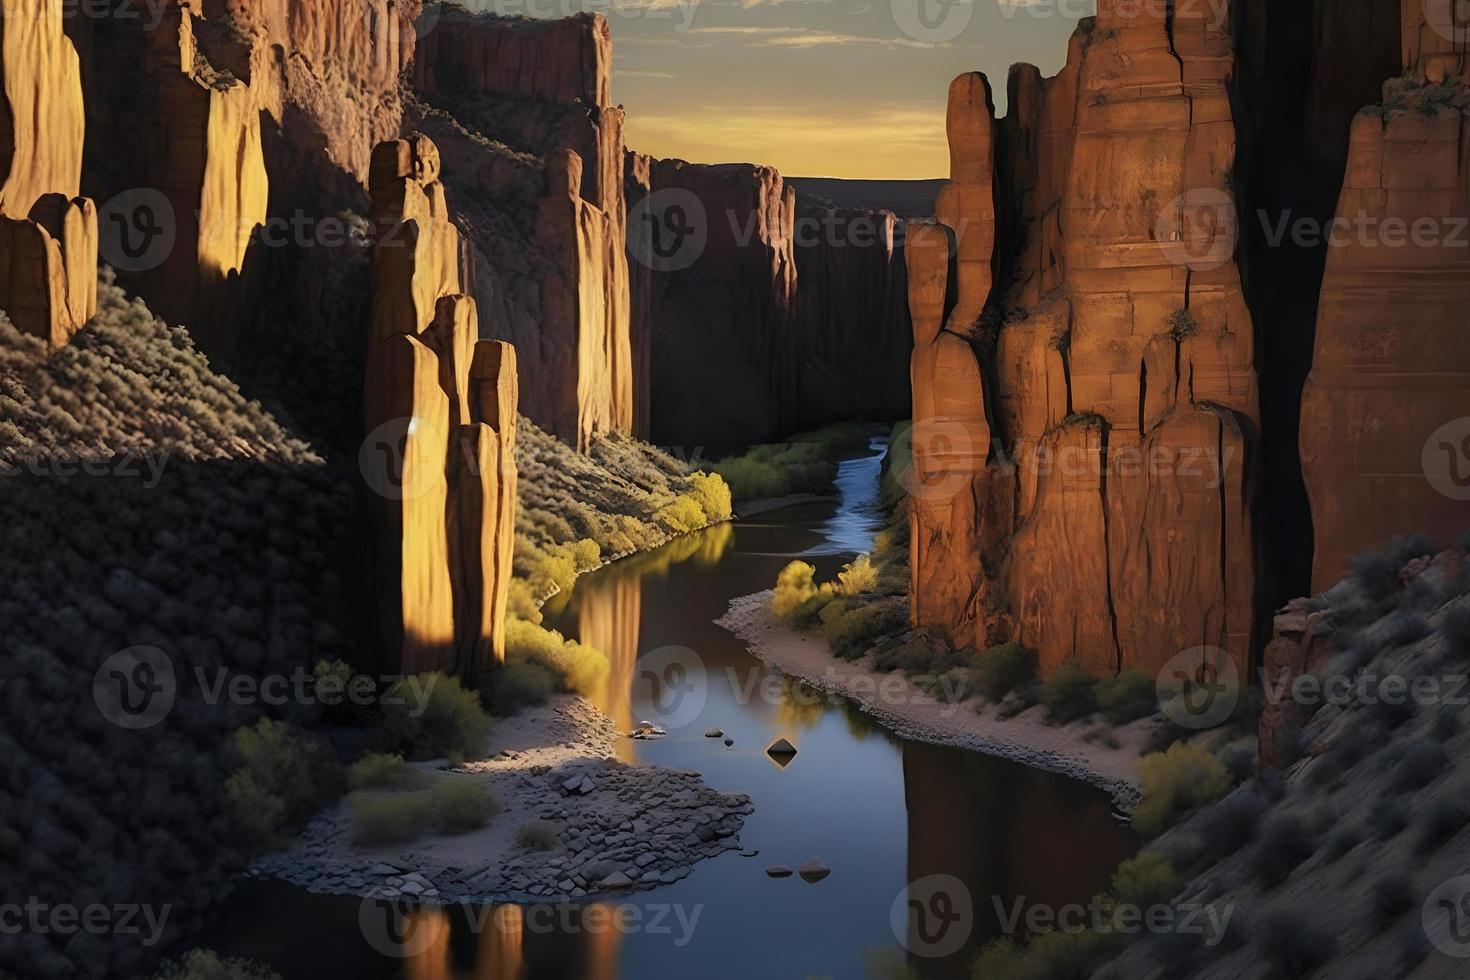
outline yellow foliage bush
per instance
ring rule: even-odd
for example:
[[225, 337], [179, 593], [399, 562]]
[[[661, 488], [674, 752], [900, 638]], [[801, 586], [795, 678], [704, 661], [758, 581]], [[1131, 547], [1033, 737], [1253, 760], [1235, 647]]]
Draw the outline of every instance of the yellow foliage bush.
[[1143, 798], [1133, 813], [1134, 826], [1145, 836], [1152, 837], [1167, 829], [1182, 812], [1216, 801], [1230, 789], [1232, 781], [1223, 764], [1205, 749], [1178, 742], [1162, 753], [1154, 753], [1143, 758], [1139, 764]]
[[561, 633], [524, 620], [512, 618], [507, 623], [506, 634], [507, 664], [528, 662], [539, 664], [558, 676], [566, 690], [584, 694], [596, 693], [605, 681], [610, 669], [606, 656], [596, 649], [565, 638]]
[[792, 561], [779, 573], [769, 607], [775, 615], [784, 618], [790, 617], [799, 606], [817, 594], [817, 588], [814, 583], [815, 567], [803, 561]]

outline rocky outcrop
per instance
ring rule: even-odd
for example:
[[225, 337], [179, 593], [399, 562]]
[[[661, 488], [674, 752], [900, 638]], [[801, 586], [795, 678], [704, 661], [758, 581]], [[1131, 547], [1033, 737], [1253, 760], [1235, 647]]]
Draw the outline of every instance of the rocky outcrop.
[[416, 91], [425, 102], [414, 121], [444, 149], [445, 174], [470, 251], [471, 273], [466, 287], [478, 302], [481, 336], [511, 340], [521, 352], [526, 379], [524, 411], [534, 422], [580, 449], [601, 433], [647, 433], [635, 418], [635, 392], [639, 387], [630, 334], [629, 268], [625, 248], [623, 110], [611, 102], [611, 32], [605, 17], [589, 14], [548, 22], [470, 14], [442, 7], [437, 28], [422, 40], [412, 71]]
[[62, 346], [97, 312], [97, 217], [94, 202], [79, 196], [85, 122], [77, 53], [63, 32], [63, 12], [61, 3], [6, 0], [0, 10], [0, 70], [3, 74], [5, 104], [0, 114], [0, 270], [0, 306], [20, 332], [38, 337], [54, 348]]
[[1251, 327], [1226, 227], [1199, 220], [1226, 212], [1234, 130], [1224, 83], [1230, 64], [1228, 39], [1194, 12], [1181, 10], [1171, 20], [1132, 16], [1105, 2], [1072, 41], [1070, 65], [1051, 81], [1024, 67], [1012, 74], [1013, 110], [997, 153], [988, 87], [981, 75], [962, 75], [951, 88], [948, 125], [954, 178], [940, 196], [927, 249], [909, 236], [910, 290], [915, 323], [914, 404], [913, 608], [916, 625], [942, 628], [957, 644], [982, 646], [1013, 637], [1039, 649], [1044, 670], [1070, 660], [1101, 674], [1136, 667], [1152, 672], [1178, 652], [1201, 644], [1221, 647], [1247, 667], [1253, 582], [1248, 473], [1256, 410]]
[[1344, 575], [1355, 553], [1382, 549], [1394, 535], [1422, 531], [1447, 542], [1470, 526], [1470, 423], [1470, 345], [1464, 337], [1462, 311], [1470, 300], [1470, 237], [1465, 226], [1470, 187], [1464, 166], [1470, 96], [1466, 83], [1464, 24], [1455, 27], [1453, 2], [1403, 5], [1403, 76], [1385, 84], [1383, 102], [1360, 112], [1352, 122], [1345, 179], [1336, 212], [1338, 225], [1327, 250], [1311, 370], [1302, 399], [1300, 449], [1315, 535], [1313, 586], [1320, 590]]
[[374, 287], [364, 403], [364, 471], [385, 475], [373, 481], [374, 553], [382, 649], [388, 669], [400, 672], [438, 670], [471, 678], [504, 660], [504, 631], [516, 504], [515, 425], [518, 394], [515, 349], [504, 342], [476, 340], [478, 321], [474, 300], [461, 292], [458, 233], [449, 215], [436, 146], [422, 135], [379, 145], [371, 167], [373, 214], [379, 235], [374, 252]]

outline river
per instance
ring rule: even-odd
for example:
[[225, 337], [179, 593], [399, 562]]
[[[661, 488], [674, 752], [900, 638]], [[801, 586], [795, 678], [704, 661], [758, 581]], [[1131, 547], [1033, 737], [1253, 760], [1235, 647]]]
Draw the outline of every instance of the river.
[[[695, 770], [713, 787], [749, 794], [755, 806], [739, 838], [754, 858], [732, 852], [702, 863], [683, 881], [590, 910], [503, 909], [487, 920], [482, 910], [451, 910], [448, 941], [408, 961], [381, 957], [361, 938], [357, 900], [315, 895], [277, 883], [248, 881], [230, 904], [221, 952], [266, 960], [288, 979], [333, 976], [414, 980], [674, 980], [802, 980], [825, 977], [863, 980], [883, 958], [899, 958], [927, 979], [967, 977], [967, 963], [1019, 908], [1083, 903], [1106, 887], [1113, 869], [1138, 847], [1131, 833], [1117, 823], [1107, 795], [1083, 783], [980, 754], [899, 739], [847, 704], [778, 677], [715, 623], [733, 598], [769, 588], [783, 565], [800, 556], [827, 577], [873, 542], [881, 444], [841, 464], [836, 500], [804, 503], [698, 533], [587, 575], [546, 611], [548, 624], [600, 648], [613, 663], [609, 683], [594, 699], [626, 729], [642, 719], [680, 721], [664, 739], [621, 742], [620, 753], [628, 760]], [[701, 675], [685, 677], [699, 702], [672, 715], [639, 662], [697, 664]], [[765, 875], [768, 864], [797, 867], [814, 857], [832, 868], [831, 876], [817, 883]], [[778, 736], [791, 740], [799, 752], [784, 768], [763, 751]], [[718, 727], [734, 746], [704, 733]]]

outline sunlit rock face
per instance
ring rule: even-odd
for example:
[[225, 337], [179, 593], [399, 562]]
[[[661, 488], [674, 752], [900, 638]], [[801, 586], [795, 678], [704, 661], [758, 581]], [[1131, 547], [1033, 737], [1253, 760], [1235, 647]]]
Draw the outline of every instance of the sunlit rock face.
[[1403, 76], [1385, 83], [1382, 103], [1362, 110], [1352, 122], [1345, 179], [1337, 207], [1337, 240], [1328, 247], [1317, 320], [1311, 373], [1302, 400], [1300, 448], [1315, 537], [1313, 590], [1323, 590], [1347, 573], [1354, 554], [1381, 549], [1395, 535], [1421, 531], [1447, 543], [1470, 526], [1470, 346], [1463, 323], [1470, 298], [1470, 232], [1465, 229], [1470, 183], [1464, 165], [1467, 134], [1466, 27], [1451, 0], [1403, 4]]
[[85, 123], [78, 58], [72, 43], [64, 34], [62, 0], [6, 0], [0, 8], [0, 70], [3, 74], [5, 104], [0, 115], [0, 268], [0, 306], [20, 331], [40, 338], [53, 348], [62, 347], [96, 312], [97, 220], [94, 202], [79, 195]]
[[80, 49], [88, 122], [85, 186], [109, 206], [104, 211], [103, 254], [127, 284], [169, 321], [186, 325], [209, 348], [238, 360], [280, 341], [330, 340], [358, 343], [369, 238], [364, 234], [369, 158], [374, 144], [399, 135], [402, 115], [399, 78], [413, 52], [413, 22], [422, 4], [389, 0], [170, 0], [141, 11], [127, 0], [110, 0], [112, 15], [68, 17], [67, 27]]
[[[983, 76], [961, 75], [950, 90], [951, 184], [941, 193], [927, 250], [909, 236], [910, 297], [915, 325], [913, 519], [914, 619], [968, 646], [1017, 639], [1039, 650], [1045, 671], [1070, 660], [1101, 674], [1136, 667], [1152, 672], [1182, 650], [1202, 645], [1225, 648], [1243, 669], [1248, 655], [1253, 581], [1248, 468], [1257, 412], [1252, 327], [1233, 257], [1233, 216], [1227, 187], [1234, 156], [1234, 130], [1225, 83], [1231, 60], [1224, 30], [1186, 12], [1170, 20], [1131, 16], [1104, 2], [1073, 39], [1066, 69], [1049, 81], [1024, 65], [1011, 74], [1013, 117], [997, 128]], [[954, 240], [946, 252], [939, 229]]]
[[459, 235], [449, 215], [436, 147], [425, 136], [381, 143], [371, 165], [373, 216], [379, 235], [375, 249], [372, 318], [364, 395], [365, 453], [382, 453], [384, 480], [373, 481], [374, 556], [382, 652], [389, 669], [405, 672], [436, 670], [471, 677], [504, 660], [504, 629], [516, 507], [515, 429], [518, 389], [515, 349], [505, 342], [477, 340], [478, 320], [474, 300], [460, 291]]
[[458, 223], [464, 228], [470, 267], [466, 290], [477, 299], [481, 336], [511, 340], [522, 353], [524, 412], [567, 444], [583, 448], [601, 432], [646, 433], [647, 419], [635, 417], [636, 368], [630, 332], [630, 278], [625, 243], [623, 109], [611, 102], [611, 31], [605, 17], [588, 14], [550, 22], [467, 14], [444, 9], [420, 42], [412, 73], [414, 88], [425, 104], [416, 107], [414, 122], [439, 143]]

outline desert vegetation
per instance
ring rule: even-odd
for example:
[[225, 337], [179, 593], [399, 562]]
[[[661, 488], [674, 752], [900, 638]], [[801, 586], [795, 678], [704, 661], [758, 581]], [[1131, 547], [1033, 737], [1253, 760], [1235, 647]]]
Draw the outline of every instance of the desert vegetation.
[[728, 485], [735, 501], [742, 502], [806, 493], [830, 493], [837, 470], [837, 462], [843, 455], [861, 451], [869, 445], [871, 434], [866, 427], [854, 424], [839, 424], [795, 436], [780, 443], [757, 445], [742, 454], [723, 458], [712, 468]]

